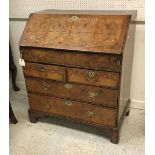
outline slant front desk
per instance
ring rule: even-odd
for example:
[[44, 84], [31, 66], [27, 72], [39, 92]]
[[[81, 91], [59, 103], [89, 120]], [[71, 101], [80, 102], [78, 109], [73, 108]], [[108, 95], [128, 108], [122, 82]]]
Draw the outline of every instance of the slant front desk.
[[58, 13], [55, 11], [45, 11], [31, 14], [26, 25], [19, 44], [22, 57], [25, 61], [25, 65], [23, 68], [27, 90], [30, 108], [29, 111], [29, 117], [31, 122], [36, 123], [39, 117], [41, 117], [49, 115], [79, 122], [102, 128], [109, 136], [111, 142], [118, 143], [119, 139], [119, 133], [120, 125], [124, 116], [129, 114], [128, 108], [130, 101], [130, 86], [132, 63], [132, 59], [134, 43], [134, 35], [135, 27], [132, 23], [133, 15], [129, 14], [109, 14], [102, 12], [93, 13], [89, 12], [85, 13], [78, 12], [74, 13], [70, 11]]

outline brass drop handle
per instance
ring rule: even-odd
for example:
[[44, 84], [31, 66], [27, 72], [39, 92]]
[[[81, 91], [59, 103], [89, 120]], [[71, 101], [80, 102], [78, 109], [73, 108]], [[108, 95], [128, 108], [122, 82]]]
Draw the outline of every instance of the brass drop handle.
[[45, 102], [44, 105], [44, 107], [49, 109], [53, 107], [51, 103]]
[[72, 102], [68, 101], [63, 102], [66, 104], [64, 105], [71, 106], [72, 104]]
[[63, 86], [68, 89], [72, 88], [72, 85], [68, 83], [67, 83]]
[[92, 78], [96, 77], [95, 76], [95, 72], [93, 71], [88, 71], [88, 76]]
[[43, 72], [47, 71], [43, 68], [39, 71]]
[[41, 54], [39, 54], [38, 57], [40, 58], [44, 55]]
[[48, 88], [46, 87], [43, 88], [44, 91], [48, 91]]
[[53, 107], [50, 105], [44, 105], [46, 106], [44, 107], [49, 109]]
[[92, 91], [93, 92], [88, 92], [88, 96], [91, 98], [96, 98], [94, 97], [98, 96], [98, 93], [96, 93]]
[[45, 81], [44, 83], [43, 81], [42, 86], [43, 91], [48, 91], [50, 87], [50, 85], [48, 85]]
[[95, 117], [95, 112], [91, 111], [88, 111], [88, 116], [91, 117]]
[[39, 65], [39, 71], [44, 72], [46, 71], [46, 67], [45, 69], [44, 65]]

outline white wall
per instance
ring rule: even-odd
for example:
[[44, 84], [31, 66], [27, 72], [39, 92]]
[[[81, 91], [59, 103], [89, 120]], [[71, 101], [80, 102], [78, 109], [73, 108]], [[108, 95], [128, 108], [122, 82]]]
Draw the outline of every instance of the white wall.
[[12, 51], [13, 56], [15, 64], [16, 64], [18, 72], [17, 77], [17, 83], [21, 84], [20, 85], [24, 83], [24, 79], [22, 70], [21, 66], [18, 65], [18, 61], [20, 56], [19, 48], [18, 44], [23, 31], [26, 24], [26, 21], [10, 21], [9, 30], [10, 28], [9, 36], [10, 34], [10, 40]]
[[[145, 93], [144, 95], [145, 90], [144, 85], [145, 87], [144, 80], [144, 63], [145, 65], [144, 58], [145, 54], [144, 47], [144, 37], [145, 25], [141, 24], [140, 24], [136, 26], [136, 30], [135, 45], [132, 72], [131, 91], [131, 98], [132, 102], [131, 106], [136, 108], [140, 108], [143, 109], [144, 107]], [[10, 40], [13, 52], [13, 54], [14, 60], [17, 66], [18, 71], [17, 80], [18, 86], [19, 84], [21, 88], [24, 88], [24, 80], [22, 70], [20, 66], [18, 64], [18, 60], [20, 55], [19, 52], [18, 43], [26, 23], [25, 21], [10, 21]]]
[[28, 18], [30, 13], [48, 9], [65, 10], [118, 10], [126, 10], [124, 11], [131, 10], [137, 10], [137, 21], [144, 21], [145, 16], [144, 12], [145, 4], [145, 0], [36, 0], [10, 0], [10, 6], [9, 4], [10, 9], [9, 14], [10, 12], [10, 18]]
[[134, 107], [138, 107], [143, 109], [144, 108], [145, 96], [145, 26], [143, 25], [137, 25], [136, 27], [135, 44], [134, 51], [133, 62], [132, 71], [131, 88], [131, 99], [134, 106]]

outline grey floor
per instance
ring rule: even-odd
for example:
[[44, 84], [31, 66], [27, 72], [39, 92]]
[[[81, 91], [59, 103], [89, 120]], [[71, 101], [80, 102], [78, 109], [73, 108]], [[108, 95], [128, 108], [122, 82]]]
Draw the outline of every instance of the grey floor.
[[102, 131], [92, 127], [71, 122], [63, 120], [50, 117], [51, 118], [43, 118], [39, 120], [36, 124], [30, 123], [28, 118], [28, 114], [27, 112], [29, 107], [28, 104], [26, 92], [24, 89], [18, 92], [14, 92], [14, 91], [10, 89], [10, 98], [13, 110], [18, 120], [18, 124], [9, 124], [10, 130], [10, 155], [144, 155], [144, 134], [145, 136], [144, 129], [144, 110], [136, 109], [131, 108], [129, 117], [125, 117], [121, 130], [120, 135], [120, 140], [119, 144], [113, 144], [103, 135]]

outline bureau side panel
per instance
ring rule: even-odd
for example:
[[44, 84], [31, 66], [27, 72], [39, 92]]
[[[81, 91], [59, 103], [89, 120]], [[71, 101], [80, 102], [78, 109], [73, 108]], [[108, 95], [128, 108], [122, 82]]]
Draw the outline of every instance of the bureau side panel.
[[137, 26], [133, 23], [131, 23], [129, 27], [129, 28], [125, 44], [124, 46], [123, 57], [122, 69], [121, 76], [120, 91], [119, 104], [118, 121], [120, 121], [121, 117], [122, 116], [127, 103], [129, 101], [130, 97], [130, 91], [131, 75], [132, 70], [133, 54], [134, 49], [135, 33], [135, 26]]

